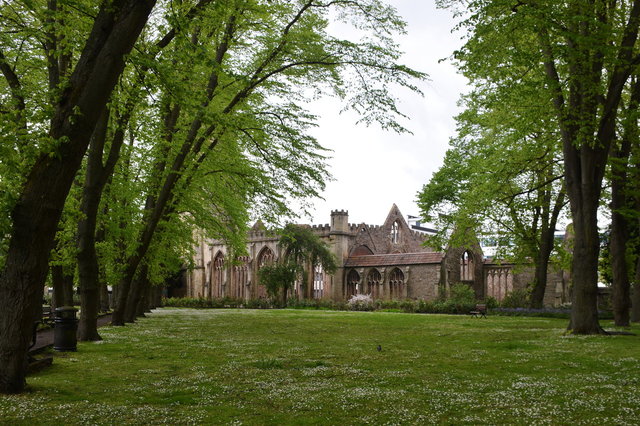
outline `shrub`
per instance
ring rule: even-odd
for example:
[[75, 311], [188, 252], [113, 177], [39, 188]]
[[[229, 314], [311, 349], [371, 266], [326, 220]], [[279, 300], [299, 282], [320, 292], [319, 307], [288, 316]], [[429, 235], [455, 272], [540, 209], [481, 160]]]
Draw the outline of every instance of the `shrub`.
[[527, 291], [523, 289], [518, 290], [514, 290], [507, 294], [500, 304], [501, 308], [523, 308], [528, 307], [528, 303], [529, 295]]
[[195, 308], [199, 309], [206, 308], [225, 308], [223, 307], [233, 308], [242, 307], [245, 302], [241, 299], [232, 298], [230, 297], [209, 299], [205, 298], [195, 298], [185, 297], [183, 298], [164, 298], [162, 305], [168, 307], [176, 307]]
[[498, 307], [499, 305], [499, 303], [496, 298], [492, 297], [487, 297], [485, 300], [485, 304], [486, 304], [488, 309], [494, 309]]
[[370, 294], [360, 294], [351, 296], [351, 297], [347, 303], [348, 309], [355, 311], [372, 311], [376, 308], [372, 298]]
[[417, 303], [414, 301], [409, 300], [405, 300], [400, 302], [400, 308], [403, 312], [408, 313], [415, 313], [417, 310]]
[[399, 310], [401, 306], [401, 302], [398, 300], [393, 299], [389, 300], [385, 300], [379, 299], [374, 301], [374, 309], [377, 310]]
[[261, 298], [259, 299], [251, 299], [247, 301], [246, 301], [244, 306], [248, 309], [268, 309], [272, 308], [272, 304], [270, 300], [268, 299]]
[[456, 283], [451, 286], [450, 291], [450, 297], [447, 299], [457, 304], [475, 304], [476, 300], [474, 290], [469, 286], [465, 284], [461, 283]]

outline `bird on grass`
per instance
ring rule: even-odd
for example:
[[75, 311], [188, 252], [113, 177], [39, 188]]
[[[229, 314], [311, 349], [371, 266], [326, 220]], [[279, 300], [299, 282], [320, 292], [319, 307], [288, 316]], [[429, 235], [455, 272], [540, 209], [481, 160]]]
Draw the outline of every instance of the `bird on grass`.
[[382, 349], [381, 345], [378, 345], [377, 347], [377, 351], [380, 352], [382, 351]]

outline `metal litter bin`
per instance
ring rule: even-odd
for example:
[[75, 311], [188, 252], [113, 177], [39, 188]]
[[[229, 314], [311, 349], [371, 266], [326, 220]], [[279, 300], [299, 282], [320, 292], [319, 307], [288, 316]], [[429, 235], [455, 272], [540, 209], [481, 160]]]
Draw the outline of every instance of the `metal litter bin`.
[[64, 306], [55, 309], [54, 332], [54, 350], [59, 351], [77, 351], [77, 334], [78, 322], [76, 315], [77, 309], [70, 306]]

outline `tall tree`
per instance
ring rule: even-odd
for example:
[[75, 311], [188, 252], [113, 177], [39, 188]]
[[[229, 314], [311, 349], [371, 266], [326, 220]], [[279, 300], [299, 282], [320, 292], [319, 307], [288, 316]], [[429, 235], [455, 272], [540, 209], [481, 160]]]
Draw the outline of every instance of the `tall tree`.
[[[616, 125], [623, 89], [636, 65], [636, 45], [640, 13], [640, 1], [634, 0], [612, 2], [608, 1], [573, 0], [565, 2], [542, 1], [476, 0], [470, 1], [440, 1], [442, 5], [453, 7], [464, 4], [472, 17], [462, 24], [471, 31], [468, 41], [458, 54], [463, 70], [479, 73], [499, 86], [505, 83], [506, 77], [517, 86], [520, 79], [538, 71], [537, 64], [544, 64], [545, 85], [540, 87], [547, 99], [546, 104], [554, 109], [563, 147], [565, 184], [570, 204], [574, 230], [572, 274], [573, 284], [571, 317], [568, 329], [577, 334], [595, 334], [604, 332], [599, 323], [597, 312], [597, 272], [599, 241], [597, 214], [605, 168], [611, 145], [616, 136]], [[523, 75], [520, 68], [510, 66], [523, 60], [535, 62], [536, 66]]]
[[[553, 118], [546, 109], [534, 107], [540, 101], [537, 88], [541, 81], [530, 80], [516, 95], [507, 95], [504, 89], [497, 88], [487, 81], [472, 80], [477, 88], [464, 99], [465, 111], [457, 117], [459, 134], [452, 140], [443, 165], [419, 194], [419, 203], [424, 216], [437, 221], [441, 243], [450, 243], [441, 239], [469, 236], [464, 233], [451, 234], [454, 229], [475, 229], [473, 235], [494, 241], [499, 247], [496, 257], [529, 266], [533, 263], [535, 271], [530, 287], [530, 305], [535, 308], [542, 307], [546, 286], [549, 261], [554, 248], [554, 239], [557, 222], [567, 202], [562, 180], [562, 161], [558, 134], [553, 129]], [[470, 245], [473, 241], [452, 241], [457, 245]]]
[[286, 306], [289, 291], [291, 290], [297, 278], [301, 279], [304, 290], [308, 287], [308, 271], [319, 265], [326, 273], [334, 273], [337, 267], [337, 260], [330, 249], [310, 228], [292, 224], [287, 224], [280, 232], [279, 245], [283, 255], [280, 263], [262, 267], [259, 272], [261, 281], [266, 287], [269, 293], [274, 296], [281, 291], [283, 306]]
[[632, 145], [638, 145], [638, 138], [637, 111], [640, 100], [640, 84], [635, 77], [630, 89], [630, 95], [623, 114], [622, 137], [613, 144], [611, 155], [611, 229], [609, 250], [612, 276], [612, 307], [614, 315], [614, 321], [617, 326], [629, 326], [631, 301], [630, 296], [630, 269], [627, 248], [630, 243], [632, 224], [638, 214], [634, 209], [634, 201], [631, 192], [635, 184], [628, 182], [631, 156]]
[[[134, 286], [134, 296], [129, 298], [132, 282], [154, 239], [154, 235], [162, 221], [174, 214], [186, 194], [198, 187], [201, 177], [215, 172], [222, 181], [245, 181], [233, 197], [253, 195], [253, 203], [271, 206], [271, 217], [288, 210], [286, 196], [299, 199], [318, 194], [326, 176], [322, 148], [306, 132], [314, 119], [299, 104], [311, 101], [318, 94], [331, 92], [348, 98], [347, 104], [361, 113], [365, 122], [377, 121], [384, 127], [400, 131], [404, 130], [397, 122], [395, 100], [389, 89], [394, 84], [417, 90], [409, 81], [424, 75], [396, 63], [398, 55], [390, 35], [402, 30], [404, 24], [390, 7], [377, 0], [345, 1], [262, 2], [245, 0], [237, 0], [210, 8], [201, 17], [188, 23], [189, 37], [178, 38], [160, 66], [163, 73], [160, 111], [156, 115], [165, 143], [159, 151], [149, 183], [137, 246], [127, 258], [122, 278], [119, 282], [119, 300], [112, 321], [118, 326], [131, 319], [139, 290]], [[330, 10], [335, 10], [369, 34], [371, 40], [356, 43], [331, 37], [326, 32]], [[228, 174], [220, 163], [221, 158], [235, 164], [244, 164], [253, 171], [249, 175]], [[235, 216], [219, 210], [220, 219], [234, 230], [245, 229]], [[260, 181], [254, 190], [245, 189], [250, 180]], [[223, 189], [219, 182], [213, 191]]]
[[[152, 71], [151, 66], [163, 48], [170, 44], [179, 32], [179, 27], [170, 29], [153, 42], [146, 41], [149, 36], [139, 42], [141, 46], [133, 57], [129, 58], [129, 72], [123, 73], [119, 87], [111, 96], [111, 107], [106, 107], [95, 128], [90, 143], [86, 164], [81, 209], [84, 218], [77, 223], [77, 230], [79, 290], [81, 295], [81, 313], [78, 334], [79, 340], [96, 340], [100, 339], [97, 329], [97, 318], [100, 302], [99, 262], [96, 247], [97, 218], [104, 189], [113, 173], [127, 134], [127, 129], [132, 126], [132, 116], [141, 108], [148, 88], [145, 82]], [[190, 21], [213, 0], [200, 0], [194, 4], [182, 4], [182, 8], [171, 8], [165, 11], [166, 21]]]
[[[130, 51], [147, 21], [156, 0], [118, 0], [104, 2], [98, 7], [83, 3], [76, 9], [64, 10], [64, 26], [43, 34], [38, 29], [59, 25], [49, 17], [58, 13], [57, 1], [2, 3], [3, 39], [10, 33], [13, 40], [3, 44], [0, 53], [0, 70], [3, 76], [2, 92], [12, 97], [10, 117], [23, 118], [30, 106], [27, 96], [28, 84], [38, 84], [31, 74], [34, 58], [50, 58], [47, 78], [58, 84], [46, 94], [51, 102], [36, 104], [30, 115], [35, 121], [23, 120], [23, 128], [2, 136], [6, 150], [27, 151], [26, 142], [32, 137], [37, 138], [32, 145], [37, 147], [26, 167], [26, 174], [12, 200], [4, 208], [11, 211], [11, 220], [0, 238], [8, 240], [0, 272], [0, 393], [20, 392], [24, 390], [27, 356], [33, 321], [37, 318], [47, 271], [49, 256], [64, 203], [89, 141], [89, 137], [124, 67], [124, 58]], [[66, 50], [51, 39], [50, 33], [65, 34], [75, 27], [81, 29], [75, 34], [82, 41], [75, 52], [80, 52], [75, 66], [66, 65]], [[87, 23], [89, 28], [87, 34], [80, 31]], [[67, 78], [61, 71], [71, 69]], [[33, 92], [36, 96], [42, 91], [34, 88]]]

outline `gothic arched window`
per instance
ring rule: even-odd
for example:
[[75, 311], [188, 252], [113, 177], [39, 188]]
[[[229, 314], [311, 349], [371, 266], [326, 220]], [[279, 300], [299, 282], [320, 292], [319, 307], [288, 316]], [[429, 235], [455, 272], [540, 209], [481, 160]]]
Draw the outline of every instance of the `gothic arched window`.
[[404, 275], [402, 271], [398, 268], [394, 268], [391, 272], [389, 276], [389, 292], [391, 298], [399, 298], [404, 296]]
[[323, 294], [324, 286], [324, 274], [322, 266], [318, 264], [314, 266], [313, 283], [313, 298], [318, 299], [322, 298]]
[[368, 291], [371, 295], [374, 298], [378, 297], [381, 293], [380, 287], [382, 283], [382, 277], [379, 271], [374, 268], [369, 273], [366, 280], [368, 289]]
[[391, 240], [393, 244], [398, 244], [399, 242], [400, 233], [399, 226], [397, 221], [395, 221], [392, 226], [391, 229]]
[[360, 276], [356, 270], [354, 268], [348, 272], [347, 281], [346, 296], [349, 297], [353, 295], [359, 294], [360, 291], [359, 286], [360, 280]]
[[474, 267], [472, 254], [468, 251], [465, 251], [462, 255], [460, 259], [460, 281], [472, 281], [474, 276]]
[[236, 259], [239, 263], [233, 266], [233, 274], [232, 279], [231, 288], [228, 295], [235, 298], [244, 298], [245, 287], [248, 283], [249, 267], [249, 256], [241, 256]]
[[[272, 265], [275, 261], [275, 255], [273, 251], [268, 247], [264, 247], [258, 255], [257, 262], [257, 266], [258, 270], [267, 265]], [[257, 291], [257, 298], [267, 298], [267, 294], [266, 287], [258, 282]]]
[[222, 286], [224, 282], [224, 256], [222, 252], [218, 252], [215, 257], [213, 263], [212, 292], [213, 297], [222, 297]]
[[273, 251], [268, 247], [264, 247], [260, 252], [258, 256], [258, 268], [261, 268], [266, 265], [273, 264], [275, 260], [275, 255]]

